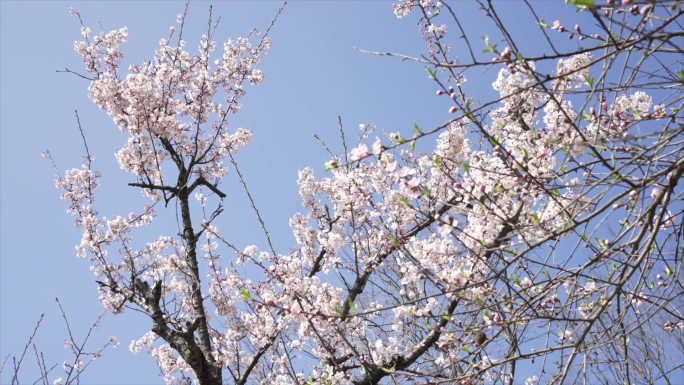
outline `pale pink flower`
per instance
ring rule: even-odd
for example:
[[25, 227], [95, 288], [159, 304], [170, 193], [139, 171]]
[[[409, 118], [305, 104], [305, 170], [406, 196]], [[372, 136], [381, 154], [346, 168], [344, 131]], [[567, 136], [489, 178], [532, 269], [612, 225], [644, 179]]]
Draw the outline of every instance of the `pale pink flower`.
[[350, 160], [353, 161], [357, 161], [362, 159], [368, 156], [369, 155], [368, 148], [365, 144], [361, 144], [351, 150], [350, 156]]
[[383, 149], [383, 146], [381, 140], [378, 138], [377, 137], [372, 146], [372, 148], [373, 154], [376, 156], [380, 156], [381, 153]]

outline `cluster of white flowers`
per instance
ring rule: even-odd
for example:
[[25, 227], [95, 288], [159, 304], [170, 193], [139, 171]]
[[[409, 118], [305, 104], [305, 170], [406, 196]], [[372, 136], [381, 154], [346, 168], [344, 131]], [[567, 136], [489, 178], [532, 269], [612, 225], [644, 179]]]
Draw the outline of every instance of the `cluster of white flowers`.
[[590, 74], [589, 70], [593, 60], [592, 55], [588, 52], [575, 55], [567, 59], [560, 59], [558, 62], [558, 68], [557, 73], [558, 79], [554, 85], [560, 90], [564, 90], [571, 87], [578, 88], [587, 84]]

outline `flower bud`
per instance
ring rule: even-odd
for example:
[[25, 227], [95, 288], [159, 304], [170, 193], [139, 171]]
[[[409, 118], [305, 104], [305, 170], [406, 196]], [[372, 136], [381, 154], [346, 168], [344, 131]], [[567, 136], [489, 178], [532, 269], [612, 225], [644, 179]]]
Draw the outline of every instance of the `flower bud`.
[[647, 4], [642, 7], [639, 12], [642, 16], [646, 15], [650, 12], [652, 8], [652, 4]]

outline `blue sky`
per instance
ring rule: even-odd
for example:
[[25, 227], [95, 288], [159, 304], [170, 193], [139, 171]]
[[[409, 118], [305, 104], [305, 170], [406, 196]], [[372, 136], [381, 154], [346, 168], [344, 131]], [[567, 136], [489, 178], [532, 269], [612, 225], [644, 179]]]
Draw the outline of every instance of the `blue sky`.
[[[133, 179], [120, 171], [112, 153], [125, 141], [108, 117], [87, 99], [87, 80], [55, 71], [66, 67], [81, 71], [80, 59], [72, 50], [73, 41], [80, 38], [78, 19], [68, 16], [67, 7], [76, 7], [95, 32], [100, 22], [104, 30], [128, 26], [130, 41], [123, 46], [127, 64], [146, 61], [182, 10], [185, 3], [156, 1], [124, 2], [1, 1], [0, 6], [0, 61], [0, 181], [0, 356], [19, 353], [41, 313], [47, 316], [36, 340], [48, 363], [60, 363], [49, 380], [62, 376], [61, 362], [70, 357], [62, 345], [67, 335], [54, 300], [59, 296], [70, 318], [78, 339], [102, 310], [87, 262], [75, 257], [74, 246], [80, 237], [54, 187], [52, 166], [39, 155], [48, 148], [61, 170], [81, 165], [83, 151], [73, 112], [77, 108], [97, 167], [104, 175], [99, 197], [100, 211], [105, 215], [125, 214], [140, 207], [130, 205], [140, 194], [124, 185]], [[312, 136], [318, 133], [335, 151], [340, 149], [337, 118], [342, 117], [349, 141], [353, 143], [360, 123], [374, 123], [381, 132], [401, 131], [409, 137], [415, 120], [423, 127], [436, 127], [449, 119], [447, 99], [434, 97], [435, 87], [420, 64], [359, 53], [354, 47], [371, 50], [400, 52], [416, 56], [426, 51], [414, 18], [396, 20], [389, 1], [290, 2], [272, 32], [272, 50], [263, 60], [264, 84], [248, 90], [243, 110], [233, 118], [232, 128], [244, 127], [254, 131], [254, 142], [240, 153], [238, 160], [275, 241], [276, 249], [286, 253], [295, 243], [288, 226], [289, 217], [299, 209], [296, 181], [298, 169], [311, 164], [320, 175], [327, 154]], [[108, 352], [85, 373], [84, 383], [161, 383], [151, 357], [143, 353], [136, 356], [128, 351], [128, 344], [149, 330], [149, 318], [132, 311], [120, 316], [106, 315], [93, 340], [97, 344], [116, 334], [122, 345]], [[281, 3], [262, 1], [258, 2], [215, 2], [213, 14], [222, 18], [216, 39], [246, 35], [253, 27], [266, 28]], [[225, 188], [229, 197], [220, 227], [237, 245], [264, 244], [258, 225], [233, 179], [229, 177]], [[209, 3], [198, 1], [190, 4], [186, 39], [193, 48], [206, 25]], [[494, 26], [480, 15], [472, 4], [455, 3], [472, 38], [479, 39]], [[497, 72], [491, 71], [468, 79], [473, 94], [486, 100]], [[502, 5], [515, 33], [526, 34], [534, 27], [515, 20], [522, 4], [513, 1]], [[560, 2], [541, 6], [539, 11], [550, 21], [558, 11], [575, 12]], [[37, 374], [32, 355], [26, 359], [23, 380], [33, 382]], [[465, 47], [455, 44], [457, 57]], [[9, 382], [7, 369], [0, 382]], [[483, 41], [474, 40], [476, 49]]]

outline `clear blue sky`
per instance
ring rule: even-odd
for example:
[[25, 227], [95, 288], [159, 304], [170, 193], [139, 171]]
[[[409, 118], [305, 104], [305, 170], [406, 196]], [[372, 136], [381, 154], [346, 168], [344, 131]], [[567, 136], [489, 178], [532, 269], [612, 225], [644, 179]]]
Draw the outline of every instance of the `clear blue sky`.
[[[62, 170], [81, 165], [83, 151], [73, 112], [78, 109], [97, 168], [103, 172], [103, 186], [98, 195], [101, 214], [112, 216], [140, 208], [127, 204], [139, 194], [124, 185], [132, 178], [120, 172], [112, 154], [125, 140], [106, 115], [87, 99], [87, 80], [54, 72], [65, 67], [81, 71], [80, 59], [72, 50], [73, 41], [80, 38], [78, 19], [68, 16], [67, 7], [76, 7], [95, 32], [99, 21], [105, 30], [128, 26], [130, 40], [123, 47], [127, 63], [139, 63], [149, 58], [185, 3], [156, 1], [95, 2], [27, 1], [1, 1], [0, 160], [1, 193], [0, 206], [0, 356], [19, 353], [41, 313], [47, 316], [36, 340], [48, 363], [61, 363], [50, 378], [62, 377], [61, 362], [69, 357], [62, 345], [67, 335], [53, 298], [59, 297], [72, 320], [72, 328], [79, 338], [102, 310], [87, 262], [75, 257], [74, 248], [80, 237], [54, 187], [52, 166], [39, 155], [48, 148]], [[299, 208], [296, 181], [298, 168], [310, 165], [320, 171], [327, 155], [313, 137], [316, 132], [338, 150], [337, 117], [342, 116], [350, 141], [355, 137], [359, 123], [375, 123], [381, 132], [402, 131], [409, 137], [414, 120], [424, 127], [434, 127], [449, 119], [447, 99], [434, 97], [435, 87], [420, 64], [362, 54], [352, 47], [419, 55], [426, 51], [414, 18], [399, 21], [392, 15], [392, 2], [309, 2], [291, 1], [272, 32], [272, 51], [263, 59], [264, 84], [248, 90], [243, 110], [233, 118], [232, 128], [245, 127], [254, 131], [254, 142], [240, 153], [239, 161], [280, 252], [287, 252], [294, 243], [287, 221]], [[122, 316], [107, 315], [93, 342], [104, 342], [109, 335], [117, 335], [122, 344], [88, 369], [83, 382], [97, 384], [162, 383], [152, 358], [146, 354], [132, 355], [127, 345], [150, 329], [148, 317], [131, 311]], [[215, 2], [214, 14], [223, 18], [216, 39], [245, 35], [254, 27], [266, 28], [281, 3], [265, 2]], [[228, 183], [226, 209], [220, 227], [236, 245], [264, 244], [257, 225], [235, 183]], [[194, 48], [206, 25], [208, 2], [196, 1], [189, 8], [187, 41]], [[477, 40], [494, 28], [471, 4], [457, 3], [455, 8], [463, 14], [466, 27]], [[484, 99], [490, 95], [495, 70], [469, 79], [470, 90]], [[504, 15], [519, 34], [536, 27], [515, 22], [522, 3], [506, 3]], [[546, 20], [553, 20], [559, 9], [566, 14], [575, 13], [560, 2], [539, 7]], [[38, 377], [32, 356], [26, 358], [23, 382], [32, 382]], [[455, 45], [457, 56], [464, 51], [462, 45]], [[8, 383], [9, 368], [0, 380]]]

